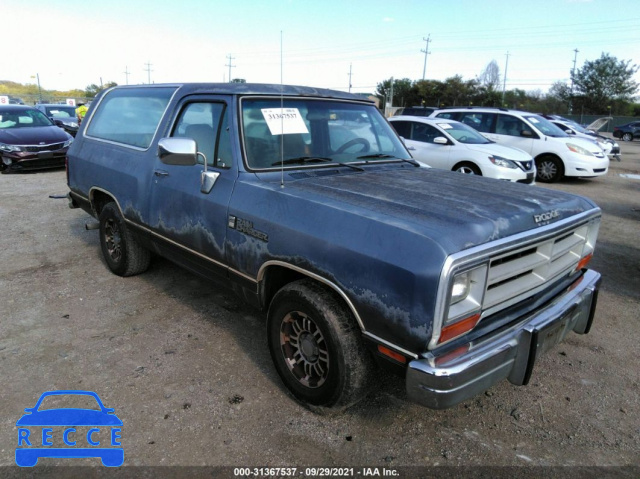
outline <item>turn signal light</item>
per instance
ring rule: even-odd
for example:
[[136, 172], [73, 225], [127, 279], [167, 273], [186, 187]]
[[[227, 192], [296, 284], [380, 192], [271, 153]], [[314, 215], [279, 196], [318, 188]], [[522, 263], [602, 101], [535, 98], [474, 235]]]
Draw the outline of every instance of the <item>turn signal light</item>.
[[382, 354], [403, 364], [405, 364], [407, 360], [406, 359], [403, 355], [399, 354], [384, 346], [380, 345], [378, 345], [378, 351]]
[[476, 326], [480, 319], [481, 315], [482, 314], [478, 313], [473, 315], [449, 325], [442, 328], [438, 342], [439, 343], [443, 343], [447, 341], [463, 334], [472, 330]]
[[591, 260], [594, 254], [590, 253], [581, 259], [576, 267], [576, 271], [578, 271], [586, 267], [587, 265]]

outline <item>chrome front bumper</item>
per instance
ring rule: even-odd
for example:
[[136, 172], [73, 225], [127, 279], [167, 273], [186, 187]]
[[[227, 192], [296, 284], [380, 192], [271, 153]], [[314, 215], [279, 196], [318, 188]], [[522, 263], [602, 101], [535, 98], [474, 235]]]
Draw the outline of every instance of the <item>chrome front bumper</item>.
[[588, 270], [571, 288], [544, 307], [531, 313], [511, 328], [486, 338], [481, 338], [462, 347], [458, 357], [450, 352], [440, 355], [431, 353], [409, 363], [406, 376], [406, 388], [410, 399], [425, 406], [436, 409], [444, 409], [455, 405], [485, 391], [498, 382], [506, 378], [512, 383], [518, 385], [527, 384], [537, 357], [564, 339], [570, 330], [582, 335], [588, 333], [593, 319], [601, 277], [599, 273]]

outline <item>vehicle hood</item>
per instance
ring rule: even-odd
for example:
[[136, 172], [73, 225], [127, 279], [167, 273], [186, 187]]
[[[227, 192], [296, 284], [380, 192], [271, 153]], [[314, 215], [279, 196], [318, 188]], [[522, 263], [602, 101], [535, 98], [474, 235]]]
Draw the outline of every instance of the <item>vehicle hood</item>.
[[51, 409], [23, 415], [16, 423], [17, 426], [121, 426], [122, 422], [115, 414], [108, 414], [98, 410], [82, 409]]
[[[355, 172], [332, 176], [312, 177], [288, 183], [286, 188], [291, 195], [300, 196], [301, 201], [310, 200], [393, 226], [429, 238], [449, 254], [562, 220], [579, 213], [598, 207], [587, 198], [558, 191], [430, 168], [416, 168], [406, 164], [401, 167], [384, 168], [378, 167], [377, 171]], [[552, 212], [553, 219], [546, 222], [536, 221], [535, 216]]]
[[531, 161], [532, 159], [531, 155], [517, 148], [510, 147], [494, 143], [489, 143], [485, 144], [463, 144], [467, 149], [487, 154], [488, 155], [496, 155], [508, 159], [522, 162]]
[[65, 142], [72, 137], [57, 126], [52, 125], [50, 126], [14, 128], [8, 129], [0, 129], [0, 142], [13, 145], [46, 145], [56, 143]]
[[576, 137], [570, 137], [566, 138], [557, 138], [565, 143], [574, 144], [586, 149], [592, 153], [597, 154], [602, 154], [602, 150], [595, 139], [591, 139]]

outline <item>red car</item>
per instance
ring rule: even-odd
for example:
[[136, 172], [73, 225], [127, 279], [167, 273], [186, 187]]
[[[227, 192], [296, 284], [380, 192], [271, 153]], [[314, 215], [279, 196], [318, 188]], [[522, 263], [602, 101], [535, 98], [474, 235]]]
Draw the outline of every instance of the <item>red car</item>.
[[55, 125], [41, 112], [34, 108], [22, 105], [2, 105], [0, 109], [0, 170], [4, 173], [21, 170], [34, 170], [64, 167], [67, 149], [73, 141], [73, 137]]

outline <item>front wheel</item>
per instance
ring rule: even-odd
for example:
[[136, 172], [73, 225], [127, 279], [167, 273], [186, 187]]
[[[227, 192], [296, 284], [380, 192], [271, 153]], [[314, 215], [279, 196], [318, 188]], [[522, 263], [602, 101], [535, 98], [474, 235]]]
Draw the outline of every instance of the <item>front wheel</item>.
[[564, 168], [561, 160], [551, 156], [545, 156], [536, 160], [537, 175], [536, 177], [538, 181], [546, 183], [553, 183], [558, 181], [564, 176]]
[[460, 173], [473, 175], [482, 176], [482, 172], [480, 170], [475, 164], [469, 163], [463, 163], [456, 165], [453, 170], [453, 171], [460, 172]]
[[129, 231], [121, 214], [114, 202], [105, 205], [100, 213], [99, 219], [100, 227], [100, 239], [102, 252], [109, 269], [114, 273], [120, 276], [132, 276], [143, 272], [148, 268], [150, 261], [150, 252], [138, 243], [133, 234]]
[[622, 140], [625, 141], [632, 141], [633, 139], [633, 134], [627, 132], [622, 135]]
[[371, 383], [370, 377], [374, 368], [373, 359], [365, 348], [360, 335], [360, 331], [351, 313], [335, 293], [312, 280], [301, 280], [286, 285], [274, 296], [269, 309], [267, 324], [268, 346], [277, 371], [289, 391], [308, 408], [322, 413], [328, 408], [338, 410], [350, 406], [364, 397]]

